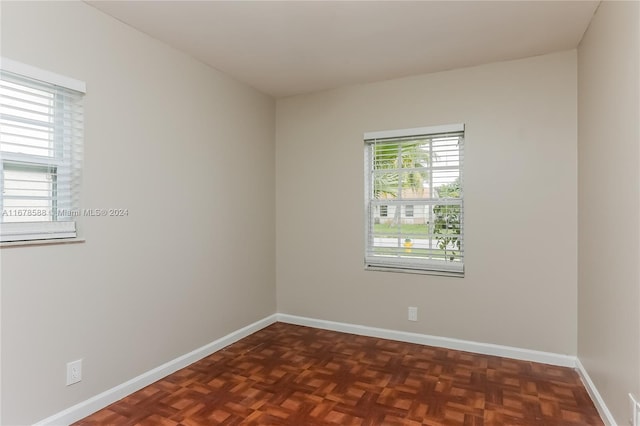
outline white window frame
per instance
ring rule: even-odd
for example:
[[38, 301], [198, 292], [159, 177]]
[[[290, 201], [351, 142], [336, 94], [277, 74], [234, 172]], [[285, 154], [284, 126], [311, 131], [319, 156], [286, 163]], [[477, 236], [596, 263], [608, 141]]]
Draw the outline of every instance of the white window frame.
[[[364, 260], [365, 269], [397, 272], [418, 273], [462, 277], [464, 276], [464, 241], [463, 174], [464, 140], [465, 124], [451, 124], [445, 125], [364, 133], [365, 151], [365, 252]], [[374, 144], [401, 139], [417, 139], [446, 134], [462, 134], [459, 139], [460, 146], [459, 167], [460, 199], [404, 199], [400, 200], [386, 199], [374, 199], [374, 173], [373, 160]], [[374, 240], [375, 212], [379, 205], [392, 205], [396, 209], [408, 205], [418, 206], [441, 205], [453, 205], [460, 206], [460, 232], [459, 236], [460, 246], [459, 258], [454, 261], [440, 260], [429, 256], [423, 257], [404, 255], [398, 246], [396, 254], [384, 255], [374, 253], [375, 244]]]
[[[76, 221], [71, 210], [80, 211], [77, 203], [81, 165], [82, 137], [82, 120], [78, 125], [74, 123], [74, 133], [80, 133], [79, 138], [75, 137], [73, 142], [61, 129], [68, 125], [67, 118], [56, 118], [53, 124], [54, 142], [54, 158], [23, 153], [7, 152], [0, 152], [0, 184], [3, 189], [4, 164], [11, 164], [13, 168], [19, 169], [23, 164], [25, 169], [30, 168], [56, 168], [56, 173], [61, 172], [68, 173], [71, 177], [67, 183], [55, 182], [56, 197], [61, 205], [52, 205], [50, 221], [34, 222], [0, 222], [0, 242], [10, 242], [77, 238]], [[83, 96], [86, 92], [86, 86], [84, 82], [45, 70], [7, 58], [3, 57], [0, 60], [0, 69], [23, 78], [30, 79], [77, 92]], [[54, 96], [56, 97], [56, 106], [61, 105], [65, 109], [58, 91]], [[4, 197], [0, 195], [0, 210], [4, 216], [5, 212], [3, 203]], [[72, 120], [82, 119], [82, 109], [77, 114], [73, 115]], [[67, 109], [63, 117], [70, 116]], [[73, 151], [73, 156], [68, 155], [69, 151]], [[59, 212], [64, 209], [64, 213]]]

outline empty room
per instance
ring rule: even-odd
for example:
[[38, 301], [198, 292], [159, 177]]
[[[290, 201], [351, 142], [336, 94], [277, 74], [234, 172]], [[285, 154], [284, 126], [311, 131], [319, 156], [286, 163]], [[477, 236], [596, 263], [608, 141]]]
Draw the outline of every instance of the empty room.
[[0, 208], [0, 424], [5, 425], [593, 425], [640, 426], [640, 1], [4, 1], [0, 2]]

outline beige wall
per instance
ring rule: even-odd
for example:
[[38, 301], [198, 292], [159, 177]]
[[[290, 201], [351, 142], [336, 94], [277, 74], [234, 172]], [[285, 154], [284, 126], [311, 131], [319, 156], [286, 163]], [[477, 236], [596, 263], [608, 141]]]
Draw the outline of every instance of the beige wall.
[[[85, 218], [83, 225], [84, 244], [1, 249], [2, 331], [2, 424], [28, 424], [55, 413], [275, 312], [274, 101], [202, 64], [114, 20], [81, 2], [35, 4], [2, 2], [2, 56], [87, 81], [84, 186], [84, 208], [128, 208], [128, 218]], [[80, 384], [65, 388], [65, 363], [83, 357], [84, 377]]]
[[[277, 292], [279, 312], [330, 320], [575, 355], [577, 348], [577, 106], [576, 51], [571, 51], [526, 59], [351, 87], [277, 100], [276, 149]], [[363, 132], [465, 122], [466, 126], [465, 179], [465, 235], [466, 277], [461, 278], [364, 271]], [[419, 322], [407, 322], [407, 306], [419, 307]]]
[[[638, 81], [638, 3], [602, 4], [579, 50], [346, 88], [274, 101], [81, 3], [2, 3], [1, 55], [87, 82], [84, 204], [86, 208], [118, 207], [130, 209], [127, 218], [85, 218], [81, 228], [86, 244], [1, 249], [2, 424], [27, 424], [44, 418], [276, 311], [289, 314], [574, 355], [578, 354], [620, 424], [627, 422], [627, 392], [640, 393], [640, 267], [640, 172]], [[363, 271], [363, 132], [454, 123], [466, 123], [465, 184], [466, 277], [459, 278]], [[65, 362], [84, 358], [84, 380], [78, 385], [64, 387]], [[419, 322], [406, 321], [406, 306], [419, 306]], [[605, 224], [623, 224], [622, 238]]]
[[619, 424], [626, 425], [630, 415], [627, 393], [631, 392], [640, 395], [640, 193], [640, 88], [639, 84], [640, 20], [640, 2], [602, 2], [579, 47], [579, 96], [578, 100], [579, 120], [579, 273], [579, 337], [578, 356]]

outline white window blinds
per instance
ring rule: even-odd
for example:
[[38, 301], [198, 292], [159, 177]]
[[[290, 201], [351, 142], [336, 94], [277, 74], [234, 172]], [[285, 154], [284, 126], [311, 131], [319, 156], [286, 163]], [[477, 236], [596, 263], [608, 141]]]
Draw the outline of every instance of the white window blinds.
[[456, 275], [464, 273], [464, 214], [462, 176], [463, 164], [464, 124], [370, 133], [365, 134], [365, 166], [366, 240], [365, 267], [373, 269], [380, 269], [414, 271], [428, 271]]
[[[0, 74], [0, 185], [2, 190], [0, 235], [2, 241], [13, 241], [76, 237], [75, 220], [79, 214], [79, 201], [83, 132], [83, 90], [83, 84], [70, 79], [7, 60], [2, 59]], [[58, 84], [71, 82], [72, 89]]]

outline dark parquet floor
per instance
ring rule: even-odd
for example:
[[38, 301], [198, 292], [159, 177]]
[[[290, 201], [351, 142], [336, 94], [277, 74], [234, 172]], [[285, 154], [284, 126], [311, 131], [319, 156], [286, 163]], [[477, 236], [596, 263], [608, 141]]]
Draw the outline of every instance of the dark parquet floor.
[[573, 369], [483, 355], [279, 323], [275, 323], [77, 422], [77, 426], [100, 425], [150, 425], [183, 426], [216, 425], [468, 425], [603, 425], [577, 373]]

